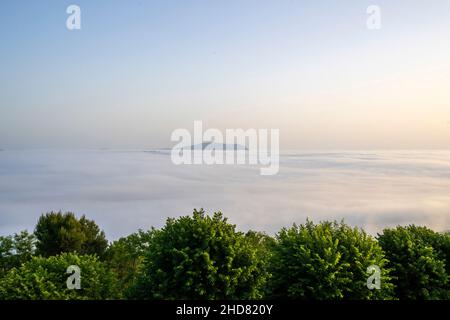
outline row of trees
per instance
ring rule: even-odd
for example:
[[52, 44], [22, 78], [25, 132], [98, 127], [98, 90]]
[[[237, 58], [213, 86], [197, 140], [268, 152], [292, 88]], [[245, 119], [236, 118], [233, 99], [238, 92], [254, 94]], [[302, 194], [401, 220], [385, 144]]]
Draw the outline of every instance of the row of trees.
[[[438, 233], [424, 227], [411, 226], [385, 230], [375, 238], [356, 228], [352, 228], [342, 222], [322, 222], [316, 225], [312, 221], [282, 229], [274, 238], [259, 232], [239, 232], [220, 212], [209, 216], [203, 210], [195, 211], [192, 215], [168, 220], [163, 228], [137, 232], [109, 244], [104, 234], [95, 222], [83, 216], [78, 220], [73, 213], [52, 212], [41, 216], [32, 235], [26, 231], [7, 237], [0, 237], [0, 299], [377, 299], [450, 299], [450, 235]], [[79, 266], [81, 273], [81, 289], [69, 289], [66, 284], [67, 276], [66, 270], [69, 265]], [[367, 289], [367, 268], [373, 264], [380, 268], [381, 288], [371, 290]]]

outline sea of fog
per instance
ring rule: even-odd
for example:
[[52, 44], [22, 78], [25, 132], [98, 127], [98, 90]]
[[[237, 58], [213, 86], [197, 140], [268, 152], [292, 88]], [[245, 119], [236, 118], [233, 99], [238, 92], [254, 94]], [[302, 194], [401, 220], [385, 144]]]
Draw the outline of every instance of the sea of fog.
[[157, 151], [82, 150], [76, 151], [23, 150], [19, 151], [3, 150], [0, 154], [0, 235], [10, 234], [25, 229], [32, 231], [39, 216], [48, 211], [71, 211], [79, 215], [84, 214], [98, 223], [110, 240], [129, 234], [140, 228], [161, 227], [167, 218], [190, 214], [194, 208], [203, 208], [208, 212], [221, 211], [241, 230], [254, 229], [274, 233], [281, 227], [304, 222], [308, 217], [314, 221], [329, 219], [343, 220], [352, 225], [362, 227], [372, 234], [379, 232], [385, 227], [410, 224], [426, 225], [438, 231], [450, 229], [450, 151], [288, 152], [281, 153], [279, 174], [272, 176], [261, 176], [258, 165], [173, 165], [169, 152]]

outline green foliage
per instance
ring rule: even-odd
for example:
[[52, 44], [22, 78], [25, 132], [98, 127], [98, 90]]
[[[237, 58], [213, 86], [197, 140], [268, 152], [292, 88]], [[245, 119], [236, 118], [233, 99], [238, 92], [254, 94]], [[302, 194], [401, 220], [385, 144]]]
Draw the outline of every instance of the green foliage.
[[137, 276], [141, 268], [144, 259], [144, 255], [149, 245], [152, 235], [152, 231], [145, 232], [141, 230], [128, 236], [120, 239], [112, 243], [107, 250], [105, 259], [109, 267], [114, 270], [118, 277], [118, 284], [122, 292], [126, 293], [131, 284]]
[[[295, 225], [288, 229], [284, 228], [278, 233], [271, 258], [270, 268], [272, 275], [270, 286], [272, 298], [306, 299], [379, 299], [391, 297], [392, 287], [383, 252], [375, 240], [364, 232], [341, 223], [324, 222], [316, 225], [307, 220], [307, 223], [299, 226]], [[381, 290], [368, 290], [367, 285], [367, 268], [371, 265], [377, 265], [381, 270]]]
[[265, 276], [261, 278], [261, 284], [262, 288], [261, 290], [262, 298], [268, 297], [271, 294], [268, 290], [267, 283], [270, 279], [271, 276], [269, 268], [269, 264], [270, 258], [272, 254], [272, 249], [275, 242], [275, 239], [262, 232], [258, 232], [249, 230], [245, 235], [245, 240], [248, 244], [248, 245], [256, 250], [257, 258], [258, 268], [261, 274]]
[[94, 221], [88, 220], [84, 215], [78, 220], [73, 213], [50, 212], [40, 217], [35, 230], [37, 241], [36, 245], [38, 254], [46, 257], [59, 254], [65, 252], [76, 252], [80, 254], [96, 254], [100, 257], [103, 257], [108, 244], [103, 231], [101, 231]]
[[260, 265], [258, 249], [252, 246], [243, 233], [236, 231], [234, 225], [228, 223], [221, 213], [215, 213], [212, 217], [205, 214], [203, 210], [198, 211], [194, 210], [193, 215], [181, 217], [177, 219], [168, 219], [164, 228], [160, 230], [154, 230], [146, 253], [142, 273], [130, 293], [130, 298], [153, 299], [251, 299], [260, 298], [266, 274]]
[[450, 267], [450, 235], [440, 234], [424, 227], [409, 226], [407, 227], [398, 227], [395, 229], [385, 229], [378, 239], [389, 261], [389, 267], [393, 269], [392, 275], [395, 281], [396, 288], [395, 290], [396, 296], [400, 299], [450, 299], [450, 285], [449, 281]]
[[19, 266], [30, 259], [34, 253], [35, 249], [35, 238], [33, 234], [29, 234], [26, 230], [12, 236], [4, 237], [0, 236], [0, 277], [2, 277], [11, 269]]
[[[33, 235], [25, 231], [9, 236], [0, 236], [0, 299], [116, 299], [120, 298], [143, 299], [248, 299], [271, 298], [294, 299], [450, 299], [450, 232], [437, 233], [425, 227], [410, 226], [387, 229], [375, 239], [359, 229], [335, 222], [313, 223], [309, 221], [302, 225], [282, 229], [275, 238], [256, 231], [240, 232], [219, 212], [209, 217], [203, 210], [194, 210], [193, 215], [168, 220], [162, 229], [137, 232], [113, 242], [108, 248], [104, 233], [95, 222], [83, 216], [78, 220], [73, 213], [52, 212], [41, 216]], [[81, 267], [81, 290], [67, 289], [67, 268], [70, 264]], [[368, 269], [372, 264], [381, 268], [381, 290], [367, 289]]]
[[[64, 253], [60, 255], [47, 258], [41, 257], [34, 257], [20, 266], [9, 271], [6, 276], [0, 279], [0, 300], [14, 299], [15, 300], [50, 300], [81, 299], [106, 299], [115, 298], [117, 294], [115, 274], [108, 269], [96, 256], [83, 255], [79, 255], [72, 253]], [[75, 265], [79, 267], [81, 271], [81, 289], [68, 289], [66, 284], [67, 278], [71, 275], [66, 273], [67, 269], [70, 265]]]

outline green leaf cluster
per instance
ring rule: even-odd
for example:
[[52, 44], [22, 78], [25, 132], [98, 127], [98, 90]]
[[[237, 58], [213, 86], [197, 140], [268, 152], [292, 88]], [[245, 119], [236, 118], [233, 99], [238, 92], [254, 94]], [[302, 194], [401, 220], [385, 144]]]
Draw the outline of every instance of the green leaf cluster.
[[108, 266], [117, 274], [119, 286], [124, 293], [128, 291], [128, 289], [135, 279], [141, 270], [144, 259], [144, 255], [152, 238], [152, 230], [147, 231], [139, 230], [139, 231], [128, 236], [120, 239], [111, 243], [106, 252], [105, 256], [105, 260]]
[[17, 233], [11, 236], [5, 236], [7, 237], [0, 236], [0, 278], [3, 276], [11, 269], [19, 266], [23, 263], [29, 260], [34, 255], [35, 251], [35, 238], [34, 234], [31, 234], [26, 231], [22, 231], [19, 233]]
[[59, 212], [50, 212], [40, 217], [36, 226], [34, 233], [37, 239], [36, 245], [38, 254], [47, 257], [59, 254], [65, 252], [77, 252], [81, 254], [95, 254], [102, 258], [108, 245], [104, 232], [100, 230], [95, 222], [87, 219], [84, 215], [78, 220], [73, 213], [69, 212], [65, 213]]
[[[89, 255], [80, 255], [73, 253], [62, 253], [64, 254], [50, 257], [34, 257], [17, 268], [11, 269], [6, 276], [0, 279], [0, 300], [65, 300], [69, 299], [74, 300], [86, 300], [109, 299], [117, 297], [118, 292], [116, 275], [102, 262], [95, 256]], [[81, 273], [81, 289], [71, 289], [67, 288], [67, 279], [70, 274], [67, 274], [67, 268], [72, 265], [79, 266]]]
[[[73, 213], [51, 212], [41, 216], [33, 234], [23, 231], [12, 236], [0, 237], [0, 299], [242, 299], [307, 299], [312, 300], [375, 299], [450, 299], [450, 234], [435, 232], [425, 227], [411, 226], [386, 229], [375, 238], [367, 234], [361, 229], [353, 228], [342, 222], [322, 222], [315, 224], [311, 221], [280, 230], [274, 237], [255, 231], [241, 232], [219, 212], [209, 216], [202, 210], [194, 210], [192, 215], [168, 219], [161, 229], [142, 230], [108, 244], [104, 234], [95, 222], [83, 216], [77, 219]], [[66, 271], [71, 264], [81, 268], [81, 290], [67, 289], [66, 279], [70, 276]], [[381, 271], [381, 289], [368, 290], [367, 285], [369, 275], [368, 266], [378, 266]]]
[[400, 299], [450, 299], [450, 236], [447, 234], [441, 234], [433, 231], [425, 227], [420, 227], [411, 225], [406, 227], [398, 227], [394, 229], [386, 229], [378, 238], [379, 243], [385, 252], [388, 260], [388, 267], [392, 269], [393, 282], [395, 285], [395, 295]]
[[[387, 299], [392, 297], [392, 286], [390, 282], [389, 270], [386, 266], [387, 261], [381, 248], [376, 240], [361, 230], [347, 226], [343, 223], [329, 222], [323, 222], [316, 225], [308, 220], [304, 225], [294, 225], [290, 228], [284, 228], [276, 235], [276, 241], [273, 245], [270, 266], [271, 279], [269, 287], [271, 298], [308, 299], [331, 300], [338, 299]], [[381, 290], [368, 290], [367, 285], [367, 268], [372, 265], [377, 265], [382, 271], [381, 278]]]
[[152, 231], [152, 236], [146, 251], [141, 274], [130, 292], [129, 297], [143, 299], [254, 299], [262, 297], [262, 287], [265, 281], [266, 273], [261, 266], [260, 254], [243, 233], [235, 230], [235, 226], [229, 223], [219, 211], [212, 216], [205, 215], [203, 210], [195, 211], [192, 216], [186, 216], [175, 219], [168, 219], [164, 228]]

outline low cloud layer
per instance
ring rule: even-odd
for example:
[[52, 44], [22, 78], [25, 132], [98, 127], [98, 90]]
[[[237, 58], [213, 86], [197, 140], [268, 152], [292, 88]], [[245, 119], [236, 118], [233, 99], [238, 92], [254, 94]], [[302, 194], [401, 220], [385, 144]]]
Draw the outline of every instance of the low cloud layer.
[[40, 214], [50, 211], [72, 211], [79, 215], [84, 214], [93, 219], [105, 230], [109, 239], [114, 239], [128, 234], [140, 228], [161, 227], [167, 218], [191, 213], [193, 208], [204, 208], [209, 212], [220, 210], [242, 230], [253, 229], [274, 233], [281, 227], [304, 222], [308, 217], [315, 221], [330, 219], [344, 220], [349, 224], [362, 227], [374, 235], [385, 227], [414, 223], [428, 226], [436, 230], [450, 230], [450, 152], [442, 151], [416, 152], [349, 152], [317, 153], [295, 152], [286, 153], [281, 157], [279, 174], [274, 176], [260, 176], [258, 166], [200, 165], [173, 165], [167, 153], [132, 151], [0, 151], [0, 234], [9, 234], [24, 229], [32, 230]]

